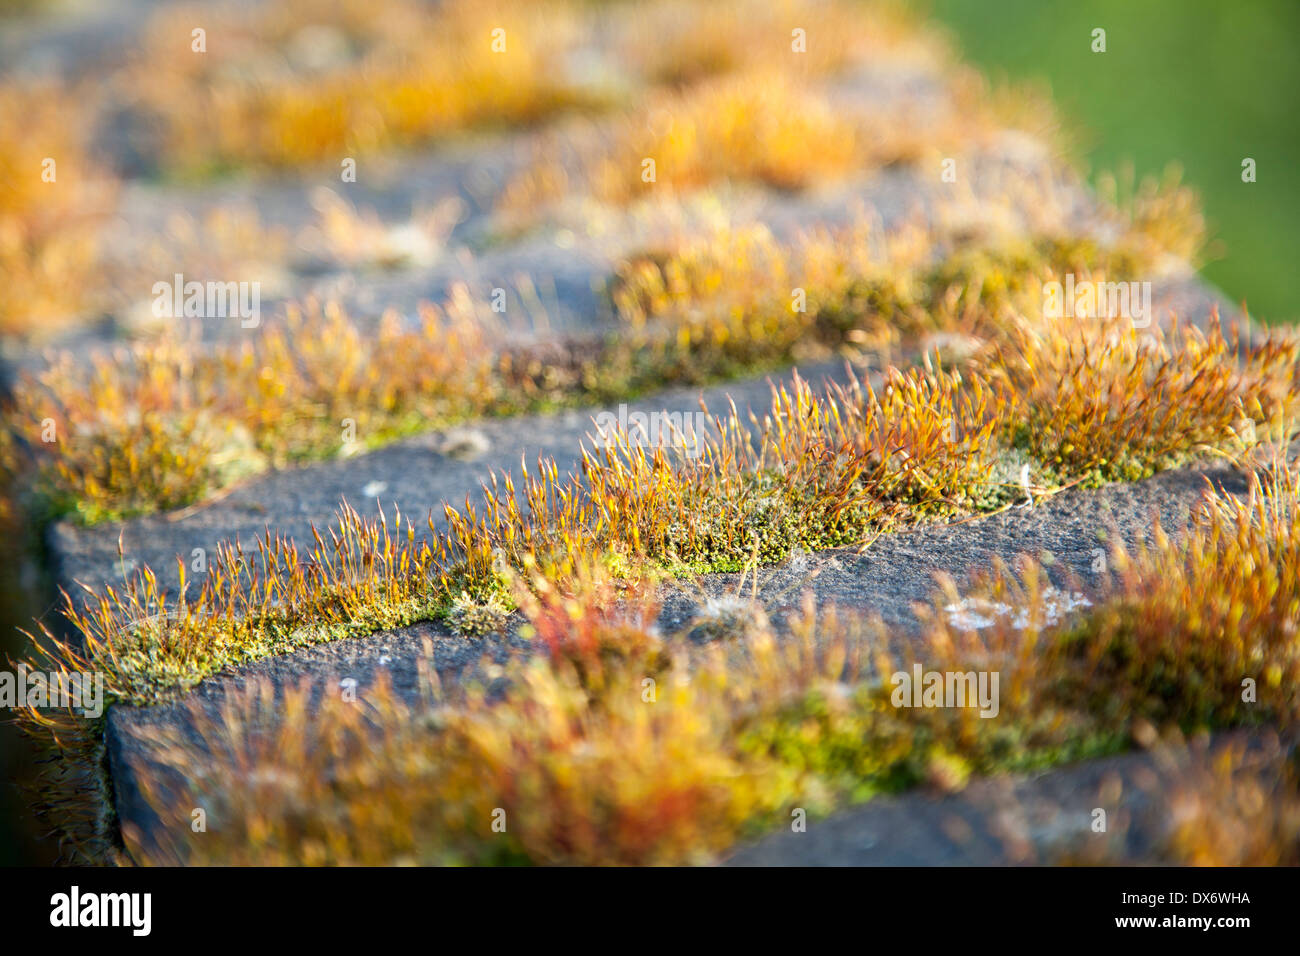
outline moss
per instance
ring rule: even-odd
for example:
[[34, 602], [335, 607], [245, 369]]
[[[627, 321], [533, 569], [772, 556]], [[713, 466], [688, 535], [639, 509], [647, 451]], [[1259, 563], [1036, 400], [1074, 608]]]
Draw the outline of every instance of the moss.
[[[112, 694], [137, 703], [162, 699], [223, 668], [310, 643], [439, 619], [468, 634], [494, 629], [513, 606], [511, 577], [536, 573], [563, 586], [582, 563], [598, 558], [627, 581], [649, 573], [733, 572], [782, 561], [792, 552], [858, 544], [918, 522], [954, 520], [1068, 487], [1141, 478], [1210, 450], [1241, 455], [1237, 424], [1245, 413], [1259, 439], [1292, 418], [1295, 345], [1288, 340], [1267, 343], [1239, 359], [1225, 338], [1190, 330], [1168, 346], [1148, 347], [1135, 329], [1123, 334], [1102, 325], [1087, 335], [1026, 338], [1017, 353], [999, 352], [964, 372], [889, 370], [878, 389], [855, 382], [818, 393], [801, 380], [774, 392], [770, 412], [760, 423], [729, 415], [695, 460], [664, 448], [647, 450], [623, 431], [606, 447], [585, 453], [580, 474], [563, 476], [547, 461], [537, 473], [495, 476], [479, 507], [447, 508], [447, 531], [419, 541], [408, 518], [393, 529], [345, 509], [330, 544], [320, 537], [305, 561], [287, 541], [260, 540], [256, 560], [226, 548], [211, 565], [199, 596], [172, 610], [148, 569], [125, 588], [91, 598], [89, 614], [69, 604], [72, 622], [87, 638], [93, 664], [113, 674]], [[1095, 415], [1097, 395], [1122, 412], [1112, 419]]]
[[[621, 400], [672, 384], [707, 384], [784, 367], [801, 357], [825, 357], [859, 340], [884, 343], [979, 320], [973, 332], [1003, 340], [1044, 279], [1084, 253], [1057, 240], [961, 251], [934, 266], [853, 277], [852, 269], [868, 269], [836, 243], [860, 241], [860, 237], [816, 237], [792, 248], [779, 247], [761, 233], [716, 236], [678, 250], [666, 260], [647, 259], [630, 265], [612, 294], [625, 326], [600, 345], [561, 354], [494, 353], [487, 330], [461, 301], [425, 311], [421, 328], [413, 331], [385, 321], [375, 337], [333, 308], [290, 313], [287, 329], [267, 331], [249, 354], [243, 345], [203, 351], [170, 340], [137, 347], [127, 359], [96, 357], [91, 375], [66, 355], [39, 376], [21, 380], [6, 414], [5, 471], [35, 482], [44, 510], [94, 523], [190, 505], [266, 467], [320, 460], [354, 448], [372, 448], [427, 429], [445, 428], [479, 415], [507, 415]], [[808, 313], [790, 313], [790, 272], [813, 270]], [[984, 495], [975, 485], [952, 490], [941, 513], [958, 514]], [[78, 441], [33, 442], [29, 431], [47, 417]], [[1080, 468], [1062, 443], [1051, 449], [1037, 438], [1036, 454], [1047, 464]], [[1122, 480], [1141, 471], [1127, 462], [1102, 471], [1098, 480]], [[1035, 421], [1026, 426], [1037, 437], [1070, 424]], [[1024, 270], [1010, 287], [991, 264]], [[897, 498], [916, 503], [916, 488], [903, 488]], [[731, 289], [748, 290], [741, 301], [728, 301]], [[1025, 339], [1012, 337], [1010, 344], [1024, 352]], [[1014, 442], [1028, 448], [1028, 431]]]
[[[472, 691], [442, 713], [399, 717], [363, 727], [350, 712], [327, 710], [318, 725], [295, 724], [254, 760], [280, 767], [309, 740], [347, 741], [354, 760], [298, 782], [323, 798], [303, 837], [264, 844], [269, 858], [303, 861], [640, 862], [695, 860], [800, 800], [825, 808], [926, 782], [957, 789], [973, 774], [1038, 767], [1121, 748], [1140, 719], [1217, 726], [1294, 721], [1292, 634], [1279, 622], [1295, 620], [1293, 533], [1277, 516], [1220, 503], [1185, 553], [1160, 545], [1086, 621], [1035, 644], [1004, 621], [992, 640], [1018, 679], [1003, 722], [887, 708], [878, 684], [845, 676], [846, 643], [827, 658], [806, 645], [780, 657], [761, 609], [741, 600], [707, 605], [691, 632], [747, 659], [750, 671], [712, 660], [700, 672], [683, 671], [677, 649], [651, 626], [657, 606], [626, 618], [625, 600], [649, 578], [752, 569], [806, 550], [853, 544], [920, 522], [958, 519], [1071, 486], [1133, 481], [1212, 453], [1238, 461], [1262, 441], [1288, 438], [1295, 405], [1296, 344], [1280, 339], [1246, 350], [1221, 334], [1178, 329], [1149, 339], [1110, 321], [1066, 329], [1042, 315], [1042, 284], [1065, 272], [1119, 278], [1146, 275], [1165, 254], [1192, 253], [1203, 237], [1186, 191], [1144, 190], [1115, 208], [1122, 227], [1114, 244], [1048, 234], [1021, 241], [971, 243], [930, 231], [909, 254], [861, 226], [779, 244], [765, 228], [723, 229], [632, 258], [610, 293], [622, 325], [601, 344], [539, 352], [495, 350], [479, 303], [455, 299], [424, 313], [418, 331], [387, 320], [372, 334], [333, 308], [299, 313], [252, 345], [202, 352], [170, 340], [137, 346], [126, 361], [97, 357], [89, 370], [65, 357], [16, 388], [0, 444], [6, 486], [35, 481], [44, 507], [93, 522], [190, 504], [263, 469], [319, 459], [480, 416], [560, 409], [870, 350], [920, 349], [924, 366], [819, 394], [802, 382], [777, 392], [762, 422], [728, 416], [700, 462], [629, 442], [584, 454], [581, 474], [560, 477], [554, 466], [494, 478], [479, 507], [448, 508], [446, 534], [344, 512], [328, 544], [319, 533], [309, 556], [267, 534], [256, 559], [224, 548], [196, 597], [177, 606], [146, 569], [123, 587], [66, 607], [75, 637], [62, 640], [42, 626], [37, 657], [55, 666], [105, 670], [115, 702], [165, 701], [221, 670], [296, 648], [436, 619], [471, 637], [499, 630], [517, 607], [546, 651], [543, 662], [510, 672], [518, 691], [491, 710]], [[617, 204], [641, 195], [636, 166], [646, 151], [674, 154], [673, 185], [688, 190], [724, 178], [754, 179], [789, 190], [828, 172], [910, 160], [959, 126], [872, 140], [790, 76], [728, 76], [709, 35], [678, 62], [647, 63], [647, 73], [673, 81], [708, 75], [702, 86], [662, 92], [610, 127], [577, 184], [540, 162], [511, 188], [507, 206], [588, 189]], [[174, 110], [175, 88], [151, 78], [172, 164], [297, 164], [334, 142], [353, 98], [351, 66], [317, 92], [340, 109], [304, 112], [295, 84], [229, 97], [233, 115]], [[459, 111], [481, 78], [470, 61], [435, 57], [449, 113], [408, 112], [408, 97], [389, 98], [381, 142], [423, 142], [485, 118]], [[577, 101], [538, 73], [487, 119], [531, 121]], [[212, 136], [249, 110], [271, 112], [259, 126], [276, 140], [220, 140], [216, 156], [192, 156], [182, 126], [214, 124]], [[280, 836], [282, 803], [235, 789], [240, 821]], [[928, 649], [954, 666], [966, 666], [970, 642], [939, 622]], [[524, 824], [491, 845], [479, 838], [484, 812], [508, 805]], [[335, 811], [380, 806], [393, 828], [353, 833]], [[1272, 697], [1257, 711], [1242, 708], [1234, 681], [1257, 670]], [[367, 71], [366, 96], [407, 83], [405, 57], [393, 71]], [[675, 130], [647, 133], [644, 119], [663, 102], [680, 113]], [[938, 362], [932, 332], [962, 337], [961, 363]], [[449, 843], [414, 844], [412, 821], [439, 820]], [[77, 441], [34, 442], [31, 424], [48, 416]], [[788, 117], [828, 148], [791, 150]], [[99, 732], [42, 715], [26, 715], [42, 731]], [[1217, 559], [1254, 572], [1205, 586]], [[990, 587], [1024, 591], [1016, 605], [1038, 600], [1031, 582], [998, 581]], [[238, 859], [248, 848], [233, 837], [208, 849]], [[467, 29], [478, 22], [470, 4], [444, 12]], [[1266, 640], [1249, 648], [1231, 639], [1246, 623]], [[645, 679], [663, 691], [662, 707], [644, 707]], [[807, 292], [807, 310], [792, 310], [792, 287]], [[1271, 499], [1294, 499], [1294, 488], [1276, 483]], [[319, 136], [279, 136], [289, 125]]]
[[486, 634], [498, 632], [504, 627], [510, 610], [500, 598], [493, 593], [485, 600], [477, 600], [471, 597], [468, 592], [462, 591], [451, 602], [441, 616], [456, 633], [473, 637], [480, 637]]
[[[938, 617], [919, 648], [807, 606], [790, 620], [791, 635], [778, 643], [765, 616], [742, 601], [719, 606], [696, 622], [741, 652], [687, 662], [655, 628], [659, 599], [644, 585], [610, 580], [597, 556], [562, 588], [539, 570], [511, 585], [546, 655], [509, 666], [504, 697], [490, 704], [472, 687], [439, 702], [426, 720], [377, 688], [366, 711], [327, 698], [318, 713], [292, 703], [275, 703], [282, 720], [274, 737], [245, 736], [240, 721], [257, 712], [258, 688], [216, 724], [197, 723], [232, 831], [189, 844], [184, 826], [165, 828], [162, 850], [132, 847], [154, 862], [591, 862], [697, 862], [801, 806], [813, 813], [920, 785], [959, 790], [972, 775], [1042, 768], [1122, 750], [1153, 723], [1177, 722], [1186, 727], [1294, 726], [1300, 715], [1294, 647], [1298, 497], [1296, 473], [1283, 467], [1257, 481], [1248, 500], [1213, 493], [1177, 543], [1159, 533], [1149, 552], [1111, 554], [1116, 572], [1089, 609], [1054, 626], [1019, 623], [1004, 615], [974, 639]], [[987, 720], [961, 708], [897, 708], [882, 676], [912, 663], [894, 658], [892, 646], [912, 646], [929, 668], [944, 671], [999, 670], [1002, 690], [998, 720]], [[1033, 610], [1051, 599], [1045, 576], [1031, 564], [1016, 577], [997, 568], [977, 590], [1025, 610], [1023, 622], [1046, 620]], [[193, 805], [193, 799], [145, 785], [164, 821]], [[167, 616], [159, 615], [132, 631], [143, 654], [156, 654]], [[510, 820], [508, 841], [488, 838], [491, 814], [502, 809]], [[159, 758], [192, 771], [192, 750], [162, 748]], [[257, 768], [295, 767], [290, 779], [260, 783]], [[1241, 675], [1259, 675], [1258, 699], [1241, 694]], [[293, 640], [313, 641], [332, 631], [290, 629]], [[358, 811], [376, 823], [361, 828], [344, 822]], [[222, 762], [234, 758], [247, 773], [228, 773]], [[147, 779], [156, 766], [135, 767]]]

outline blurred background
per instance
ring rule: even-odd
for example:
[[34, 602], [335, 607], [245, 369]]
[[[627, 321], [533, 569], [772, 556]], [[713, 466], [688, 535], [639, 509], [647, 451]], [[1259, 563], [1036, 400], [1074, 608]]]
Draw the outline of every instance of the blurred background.
[[[1181, 166], [1184, 181], [1201, 192], [1212, 235], [1221, 241], [1214, 257], [1201, 272], [1235, 301], [1247, 301], [1251, 315], [1269, 322], [1295, 322], [1300, 314], [1289, 285], [1300, 242], [1300, 165], [1295, 160], [1300, 147], [1300, 63], [1294, 45], [1300, 34], [1300, 4], [1290, 0], [1250, 0], [1236, 4], [1212, 0], [1090, 0], [1074, 3], [1033, 0], [924, 0], [913, 5], [949, 28], [965, 60], [993, 76], [1046, 81], [1080, 147], [1079, 155], [1094, 182], [1097, 172], [1133, 167], [1138, 177], [1163, 174], [1170, 164]], [[1256, 161], [1256, 183], [1242, 183], [1242, 160], [1248, 156]], [[1106, 53], [1091, 52], [1093, 29], [1106, 29]]]

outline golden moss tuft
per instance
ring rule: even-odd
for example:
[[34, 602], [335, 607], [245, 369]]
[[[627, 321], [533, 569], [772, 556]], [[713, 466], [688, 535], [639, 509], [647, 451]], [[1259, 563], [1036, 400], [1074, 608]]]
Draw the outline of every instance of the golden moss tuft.
[[[277, 697], [267, 685], [231, 695], [216, 721], [193, 703], [207, 758], [195, 763], [192, 740], [164, 724], [147, 732], [152, 761], [133, 768], [163, 825], [146, 835], [127, 831], [127, 846], [139, 861], [214, 863], [673, 863], [710, 861], [744, 836], [788, 824], [793, 807], [815, 814], [879, 793], [922, 784], [960, 789], [969, 774], [1029, 769], [1123, 748], [1131, 738], [1150, 740], [1152, 720], [1191, 730], [1265, 724], [1289, 734], [1300, 714], [1295, 668], [1297, 476], [1282, 466], [1257, 479], [1247, 501], [1212, 493], [1181, 541], [1162, 536], [1132, 559], [1116, 551], [1116, 578], [1102, 588], [1093, 607], [1060, 621], [1043, 612], [1051, 590], [1032, 564], [1014, 579], [1002, 572], [991, 592], [1024, 612], [973, 633], [936, 617], [921, 646], [899, 652], [887, 633], [805, 603], [782, 638], [762, 618], [750, 616], [729, 642], [691, 650], [685, 634], [657, 635], [654, 591], [633, 589], [612, 602], [611, 582], [589, 572], [574, 592], [549, 589], [522, 602], [525, 614], [555, 652], [506, 666], [504, 696], [492, 700], [476, 686], [443, 693], [431, 679], [422, 705], [400, 703], [381, 680], [357, 703], [328, 690], [314, 701], [307, 685]], [[1160, 852], [1180, 861], [1278, 862], [1294, 856], [1295, 774], [1275, 747], [1253, 757], [1230, 747], [1212, 765], [1195, 759], [1169, 785], [1176, 812]], [[1000, 673], [999, 716], [983, 719], [974, 708], [900, 708], [892, 702], [890, 674], [916, 662], [933, 669]], [[185, 823], [196, 805], [222, 824], [196, 837]], [[1258, 698], [1243, 701], [1241, 681], [1258, 675]], [[188, 778], [180, 794], [162, 787], [173, 771]], [[1259, 635], [1259, 641], [1223, 644], [1224, 633]]]

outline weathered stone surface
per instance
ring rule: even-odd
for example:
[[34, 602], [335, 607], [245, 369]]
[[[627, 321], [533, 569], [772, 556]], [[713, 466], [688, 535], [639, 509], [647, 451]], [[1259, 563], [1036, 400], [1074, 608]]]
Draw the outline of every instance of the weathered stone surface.
[[[1247, 751], [1269, 745], [1266, 741], [1238, 734], [1222, 736], [1209, 747], [1178, 751], [1137, 752], [1087, 761], [1034, 774], [975, 780], [959, 794], [915, 792], [878, 799], [821, 820], [810, 820], [801, 834], [782, 821], [780, 831], [734, 851], [724, 862], [731, 866], [962, 866], [1027, 865], [1058, 863], [1158, 861], [1173, 828], [1169, 799], [1187, 765], [1203, 767], [1226, 747], [1243, 745]], [[1096, 809], [1105, 810], [1104, 832], [1093, 830]]]
[[[296, 469], [273, 472], [253, 479], [217, 500], [168, 515], [151, 515], [116, 524], [82, 527], [65, 521], [51, 527], [48, 537], [58, 579], [65, 588], [79, 581], [93, 586], [122, 580], [123, 564], [128, 573], [147, 564], [168, 589], [177, 586], [176, 558], [181, 555], [188, 564], [193, 548], [204, 548], [211, 557], [218, 543], [240, 541], [250, 547], [268, 530], [309, 544], [312, 523], [323, 529], [334, 521], [341, 501], [346, 501], [367, 517], [377, 515], [379, 502], [391, 516], [394, 502], [404, 514], [422, 519], [431, 512], [438, 528], [444, 527], [443, 502], [462, 507], [467, 497], [480, 501], [482, 484], [493, 470], [519, 473], [522, 461], [531, 468], [540, 457], [554, 459], [562, 475], [578, 469], [581, 444], [594, 431], [593, 416], [602, 411], [619, 412], [617, 406], [549, 415], [482, 420], [451, 430], [424, 434], [365, 454]], [[730, 396], [742, 412], [751, 408], [761, 414], [770, 404], [771, 382], [789, 381], [789, 376], [762, 376], [705, 390], [681, 388], [667, 390], [652, 397], [627, 403], [629, 411], [696, 413], [702, 396], [716, 415], [722, 413]], [[804, 370], [810, 382], [847, 379], [843, 364], [831, 363]], [[120, 536], [124, 560], [117, 558]]]
[[[990, 568], [996, 558], [1011, 564], [1022, 554], [1053, 559], [1049, 573], [1059, 587], [1071, 585], [1087, 596], [1098, 579], [1091, 569], [1095, 550], [1117, 540], [1132, 549], [1148, 537], [1154, 515], [1170, 530], [1181, 528], [1210, 483], [1228, 493], [1244, 493], [1246, 478], [1226, 467], [1167, 472], [1142, 483], [1087, 491], [1071, 489], [1030, 509], [1014, 509], [960, 524], [927, 526], [881, 537], [864, 550], [839, 549], [801, 556], [759, 573], [759, 596], [780, 633], [787, 615], [798, 608], [803, 593], [811, 589], [819, 606], [835, 605], [878, 617], [897, 633], [919, 635], [918, 603], [928, 606], [935, 591], [935, 573], [951, 575], [961, 590], [970, 572]], [[514, 654], [531, 654], [536, 648], [518, 636], [516, 621], [510, 633], [477, 640], [451, 635], [444, 626], [431, 623], [308, 648], [209, 679], [180, 701], [147, 708], [115, 706], [110, 713], [107, 736], [120, 819], [135, 826], [146, 839], [152, 817], [129, 770], [130, 762], [149, 763], [155, 728], [166, 723], [185, 735], [193, 724], [189, 708], [194, 702], [215, 716], [227, 695], [254, 679], [268, 679], [280, 692], [306, 681], [316, 689], [336, 688], [343, 678], [353, 678], [362, 694], [382, 671], [407, 703], [418, 702], [417, 662], [430, 640], [436, 669], [444, 683], [469, 676], [491, 679], [476, 665], [481, 657], [498, 665]], [[668, 596], [659, 623], [665, 634], [682, 635], [704, 599], [740, 591], [740, 575], [710, 575]], [[918, 854], [940, 854], [942, 846], [917, 848]]]
[[[441, 303], [461, 283], [485, 302], [497, 288], [505, 290], [506, 312], [499, 317], [511, 343], [540, 342], [599, 333], [613, 326], [605, 289], [623, 260], [678, 236], [702, 231], [722, 220], [734, 229], [761, 223], [785, 242], [812, 228], [846, 227], [865, 219], [882, 235], [906, 222], [942, 223], [968, 237], [1025, 233], [1038, 215], [1039, 192], [1007, 197], [1007, 191], [1028, 180], [1049, 196], [1079, 235], [1107, 233], [1097, 204], [1071, 173], [1057, 165], [1045, 151], [987, 149], [970, 156], [971, 186], [957, 198], [920, 170], [900, 166], [791, 195], [745, 186], [719, 187], [711, 202], [687, 202], [669, 213], [615, 212], [602, 219], [598, 233], [587, 235], [584, 220], [548, 219], [511, 240], [497, 235], [496, 200], [508, 179], [529, 161], [538, 135], [474, 136], [387, 163], [351, 184], [338, 184], [336, 169], [294, 178], [243, 178], [197, 189], [137, 182], [126, 183], [115, 215], [105, 228], [106, 269], [123, 277], [105, 319], [46, 342], [81, 354], [158, 332], [150, 311], [153, 283], [173, 279], [259, 282], [261, 325], [246, 330], [237, 319], [171, 320], [206, 343], [241, 343], [283, 322], [285, 305], [312, 299], [337, 301], [362, 328], [375, 324], [387, 309], [411, 317], [422, 303]], [[317, 219], [312, 196], [324, 187], [392, 233], [412, 230], [412, 215], [449, 201], [460, 203], [458, 220], [445, 237], [429, 239], [428, 258], [385, 266], [304, 254], [297, 241]], [[208, 219], [214, 210], [243, 210], [263, 231], [280, 231], [286, 247], [273, 254], [262, 248], [226, 250], [207, 240]], [[44, 364], [44, 349], [10, 347], [0, 366], [0, 383]], [[169, 230], [176, 219], [191, 223], [201, 243], [179, 247]], [[157, 261], [159, 248], [169, 250], [164, 263], [143, 275], [140, 264]], [[1156, 278], [1160, 284], [1182, 284], [1192, 276], [1176, 273]]]
[[[59, 585], [70, 589], [78, 582], [93, 586], [121, 581], [124, 574], [149, 565], [167, 587], [175, 586], [177, 556], [188, 560], [196, 547], [212, 555], [220, 542], [249, 544], [267, 531], [308, 542], [311, 524], [323, 529], [333, 521], [342, 500], [368, 515], [377, 512], [376, 498], [387, 509], [396, 503], [407, 516], [432, 514], [440, 528], [443, 504], [479, 500], [481, 484], [493, 470], [518, 472], [521, 462], [553, 457], [562, 474], [575, 470], [580, 462], [579, 445], [592, 431], [592, 416], [618, 407], [592, 408], [556, 414], [475, 421], [453, 429], [423, 434], [365, 454], [261, 475], [215, 500], [170, 514], [139, 517], [122, 523], [83, 527], [71, 521], [56, 522], [47, 532], [51, 563]], [[627, 403], [628, 411], [695, 413], [702, 398], [713, 414], [723, 414], [731, 398], [742, 413], [750, 409], [761, 415], [769, 406], [772, 383], [789, 382], [791, 371], [703, 389], [677, 387]], [[1186, 279], [1159, 285], [1153, 301], [1179, 304], [1185, 314], [1207, 315], [1218, 298], [1198, 280]], [[799, 373], [813, 385], [848, 379], [843, 363], [804, 366]], [[124, 551], [119, 562], [119, 540]]]
[[[502, 189], [542, 140], [532, 132], [515, 135], [466, 135], [433, 149], [367, 162], [356, 184], [340, 184], [337, 166], [306, 170], [295, 176], [238, 178], [199, 188], [133, 180], [126, 183], [105, 243], [122, 266], [168, 240], [167, 223], [178, 217], [202, 224], [212, 210], [253, 209], [262, 227], [296, 236], [314, 222], [313, 194], [324, 186], [392, 231], [407, 228], [416, 211], [455, 200], [461, 211], [441, 241], [396, 265], [356, 264], [292, 248], [279, 259], [255, 249], [220, 278], [264, 282], [262, 331], [282, 322], [285, 303], [312, 298], [339, 300], [363, 327], [389, 308], [409, 318], [422, 302], [442, 300], [460, 282], [485, 299], [496, 286], [509, 290], [504, 343], [555, 343], [605, 333], [615, 325], [603, 291], [622, 260], [679, 233], [694, 233], [720, 220], [734, 227], [762, 223], [785, 241], [810, 228], [847, 226], [865, 217], [882, 233], [914, 218], [963, 238], [1025, 233], [1053, 215], [1079, 235], [1107, 235], [1098, 202], [1044, 147], [1018, 134], [1005, 134], [963, 156], [962, 188], [939, 182], [932, 171], [897, 166], [794, 194], [738, 186], [720, 187], [712, 199], [657, 220], [653, 212], [609, 212], [595, 231], [572, 209], [557, 211], [521, 234], [509, 233], [495, 206]], [[442, 505], [476, 497], [486, 475], [547, 456], [565, 473], [577, 468], [579, 444], [602, 408], [479, 422], [402, 441], [367, 454], [259, 476], [218, 499], [182, 511], [87, 529], [63, 521], [47, 532], [50, 556], [59, 584], [101, 586], [150, 565], [168, 590], [177, 587], [176, 559], [235, 540], [249, 546], [268, 530], [305, 544], [312, 526], [329, 526], [342, 500], [371, 515], [377, 502], [442, 522]], [[1137, 485], [1066, 493], [1036, 505], [953, 525], [929, 525], [880, 538], [869, 547], [800, 555], [758, 574], [758, 595], [780, 631], [803, 594], [877, 617], [898, 633], [915, 637], [921, 629], [915, 606], [930, 601], [938, 573], [965, 584], [968, 573], [1025, 554], [1050, 558], [1054, 581], [1090, 593], [1094, 553], [1117, 540], [1132, 548], [1149, 533], [1153, 515], [1176, 530], [1211, 482], [1232, 493], [1245, 490], [1245, 478], [1223, 467], [1167, 473]], [[1114, 777], [1137, 780], [1149, 758], [1134, 754], [1019, 780], [977, 781], [963, 794], [941, 798], [920, 794], [890, 799], [811, 825], [807, 834], [777, 836], [735, 853], [735, 864], [983, 863], [1037, 860], [1085, 832], [1094, 794]], [[416, 666], [428, 646], [442, 681], [498, 680], [490, 666], [535, 651], [513, 621], [506, 633], [470, 640], [434, 622], [304, 649], [208, 679], [182, 700], [150, 708], [113, 707], [108, 717], [106, 740], [119, 819], [145, 837], [156, 824], [129, 764], [150, 761], [160, 727], [192, 735], [191, 705], [215, 714], [232, 693], [263, 678], [281, 692], [304, 681], [323, 694], [351, 677], [363, 694], [383, 673], [401, 698], [414, 702], [420, 690]], [[152, 5], [141, 0], [103, 0], [97, 13], [7, 31], [0, 38], [0, 70], [35, 74], [51, 68], [76, 72], [133, 38]], [[902, 104], [921, 112], [941, 106], [946, 89], [935, 74], [867, 67], [833, 86], [829, 95], [849, 105]], [[1216, 303], [1233, 312], [1188, 269], [1176, 265], [1153, 281], [1156, 316], [1202, 320]], [[103, 320], [62, 340], [79, 354], [145, 334], [130, 312], [169, 271], [117, 292], [121, 302]], [[704, 599], [738, 591], [738, 575], [712, 575], [670, 591], [659, 624], [677, 641]], [[131, 117], [123, 115], [119, 129], [102, 131], [107, 161], [127, 176], [155, 171], [131, 141]], [[710, 409], [721, 412], [729, 395], [741, 411], [768, 407], [767, 375], [703, 391]], [[698, 389], [672, 389], [628, 404], [630, 410], [694, 412], [702, 395]], [[207, 343], [247, 341], [238, 321], [204, 321], [196, 332]], [[0, 359], [0, 387], [19, 369], [40, 368], [39, 352], [20, 349]], [[565, 156], [581, 155], [585, 123], [562, 123]], [[1123, 786], [1124, 811], [1140, 817], [1150, 808], [1140, 787]], [[845, 379], [842, 366], [803, 368], [810, 381]], [[543, 309], [530, 309], [513, 290], [532, 285]], [[1019, 830], [1002, 812], [1009, 799], [1021, 809]]]

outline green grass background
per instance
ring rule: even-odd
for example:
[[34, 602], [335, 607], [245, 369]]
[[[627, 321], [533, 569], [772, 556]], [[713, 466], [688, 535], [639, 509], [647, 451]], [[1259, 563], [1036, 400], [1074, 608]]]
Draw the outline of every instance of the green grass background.
[[[1067, 122], [1082, 126], [1081, 153], [1089, 178], [1131, 162], [1139, 176], [1162, 173], [1170, 162], [1181, 164], [1185, 181], [1202, 194], [1212, 236], [1221, 240], [1218, 258], [1205, 264], [1202, 273], [1235, 301], [1246, 301], [1252, 315], [1270, 322], [1300, 322], [1300, 306], [1292, 287], [1300, 244], [1300, 84], [1300, 0], [1088, 0], [1072, 4], [1058, 0], [917, 0], [916, 7], [948, 27], [966, 60], [995, 78], [1047, 80]], [[1256, 183], [1242, 183], [1242, 158], [1256, 159]], [[1107, 52], [1092, 53], [1092, 29], [1106, 29]]]

